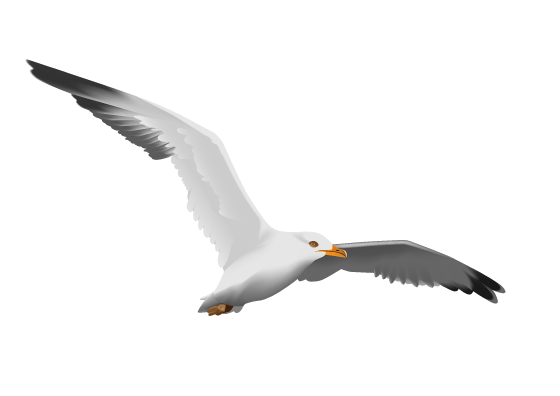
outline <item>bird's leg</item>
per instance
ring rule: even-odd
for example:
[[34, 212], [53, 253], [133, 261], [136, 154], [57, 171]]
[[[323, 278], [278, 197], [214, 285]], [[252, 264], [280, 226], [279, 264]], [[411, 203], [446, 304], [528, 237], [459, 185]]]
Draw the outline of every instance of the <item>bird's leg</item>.
[[209, 316], [216, 315], [218, 316], [224, 313], [231, 311], [233, 308], [233, 306], [225, 304], [219, 304], [216, 306], [214, 306], [208, 309], [208, 311], [207, 311]]

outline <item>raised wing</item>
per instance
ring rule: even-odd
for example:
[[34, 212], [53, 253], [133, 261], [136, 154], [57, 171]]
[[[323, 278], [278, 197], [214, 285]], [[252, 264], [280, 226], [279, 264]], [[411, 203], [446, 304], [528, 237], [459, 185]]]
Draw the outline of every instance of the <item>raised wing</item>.
[[154, 159], [170, 158], [188, 190], [188, 210], [193, 212], [193, 216], [199, 227], [219, 252], [219, 265], [225, 269], [230, 264], [258, 243], [265, 233], [271, 229], [258, 212], [247, 195], [235, 171], [223, 144], [215, 134], [185, 118], [148, 101], [126, 93], [32, 61], [27, 62], [33, 67], [32, 74], [40, 80], [52, 86], [72, 94], [80, 106], [88, 110], [132, 143], [143, 148]]
[[467, 294], [474, 292], [484, 298], [494, 303], [498, 301], [494, 292], [505, 293], [504, 288], [492, 279], [470, 267], [450, 257], [409, 241], [383, 241], [379, 242], [371, 242], [340, 244], [334, 244], [338, 247], [347, 251], [348, 257], [344, 259], [330, 256], [326, 256], [316, 261], [302, 273], [298, 280], [317, 281], [322, 280], [342, 269], [351, 272], [374, 273], [377, 278], [380, 274], [384, 280], [388, 278], [391, 283], [398, 279], [402, 284], [409, 283], [415, 286], [424, 285], [431, 287], [439, 285], [453, 291], [460, 290]]

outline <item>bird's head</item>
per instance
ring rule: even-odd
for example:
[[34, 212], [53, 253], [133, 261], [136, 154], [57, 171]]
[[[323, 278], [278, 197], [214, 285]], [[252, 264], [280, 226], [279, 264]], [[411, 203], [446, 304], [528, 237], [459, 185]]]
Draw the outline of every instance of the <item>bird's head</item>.
[[335, 246], [325, 237], [320, 234], [312, 232], [300, 232], [293, 234], [299, 242], [299, 250], [314, 261], [327, 255], [343, 258], [347, 257], [346, 251]]

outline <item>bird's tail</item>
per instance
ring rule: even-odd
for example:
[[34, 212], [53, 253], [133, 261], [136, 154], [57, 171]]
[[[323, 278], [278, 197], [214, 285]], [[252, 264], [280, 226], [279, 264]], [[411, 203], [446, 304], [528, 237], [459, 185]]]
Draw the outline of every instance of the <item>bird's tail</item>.
[[213, 306], [217, 306], [219, 303], [214, 296], [212, 292], [202, 298], [204, 301], [200, 307], [198, 311], [200, 313], [207, 312], [208, 309]]
[[204, 296], [200, 298], [200, 300], [204, 300], [211, 294], [213, 293], [211, 293], [209, 294]]

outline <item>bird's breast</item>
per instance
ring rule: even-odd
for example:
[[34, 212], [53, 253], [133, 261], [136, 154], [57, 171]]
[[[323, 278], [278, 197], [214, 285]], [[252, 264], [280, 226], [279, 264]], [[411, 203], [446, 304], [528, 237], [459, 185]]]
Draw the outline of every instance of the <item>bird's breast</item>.
[[244, 304], [248, 302], [261, 300], [269, 297], [284, 289], [296, 280], [306, 267], [305, 263], [299, 261], [283, 262], [279, 260], [271, 260], [267, 262], [261, 262], [253, 260], [238, 260], [229, 267], [224, 274], [221, 281], [216, 290], [216, 293], [229, 290], [235, 295], [235, 299], [238, 304]]

